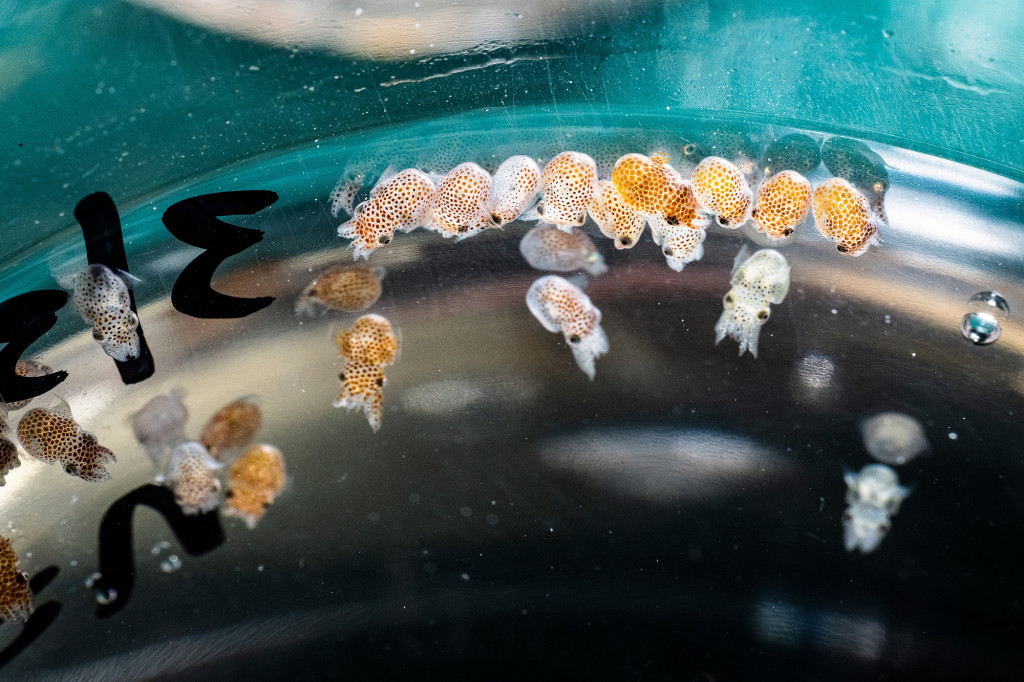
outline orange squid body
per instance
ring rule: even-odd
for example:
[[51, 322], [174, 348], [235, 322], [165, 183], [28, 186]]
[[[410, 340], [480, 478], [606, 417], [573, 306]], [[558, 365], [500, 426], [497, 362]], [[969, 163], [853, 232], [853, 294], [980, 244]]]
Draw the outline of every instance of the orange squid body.
[[353, 240], [354, 259], [367, 258], [376, 249], [391, 242], [396, 231], [408, 231], [425, 225], [429, 219], [430, 202], [436, 190], [435, 184], [427, 175], [416, 169], [406, 169], [376, 186], [369, 199], [355, 209], [352, 219], [338, 227], [338, 236]]
[[732, 229], [737, 228], [750, 219], [753, 205], [753, 194], [743, 173], [735, 164], [723, 158], [711, 156], [704, 159], [694, 170], [692, 177], [693, 190], [701, 206], [707, 211], [717, 216], [717, 221], [720, 226]]
[[772, 238], [778, 239], [791, 235], [796, 226], [804, 221], [810, 209], [812, 192], [810, 183], [803, 175], [791, 170], [784, 170], [764, 180], [758, 188], [757, 203], [752, 213], [752, 218], [757, 229]]
[[867, 198], [849, 182], [840, 178], [831, 178], [814, 190], [812, 197], [812, 208], [816, 227], [823, 236], [835, 242], [838, 251], [850, 256], [859, 256], [866, 252], [869, 246], [878, 243], [878, 226]]

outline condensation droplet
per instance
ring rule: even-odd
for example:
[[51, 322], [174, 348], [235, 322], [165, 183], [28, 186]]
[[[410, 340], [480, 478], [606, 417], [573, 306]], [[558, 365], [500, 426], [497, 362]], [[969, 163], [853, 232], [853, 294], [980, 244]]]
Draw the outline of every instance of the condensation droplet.
[[118, 596], [116, 589], [109, 587], [107, 588], [102, 588], [96, 593], [95, 600], [101, 605], [108, 605], [117, 600]]
[[983, 312], [969, 312], [962, 318], [961, 327], [961, 332], [964, 337], [976, 345], [988, 345], [994, 343], [999, 337], [1001, 333], [1001, 326], [999, 322], [993, 315]]
[[[970, 308], [971, 312], [982, 312], [986, 311], [992, 313], [995, 309], [1001, 311], [1005, 317], [1009, 317], [1010, 313], [1009, 305], [1005, 298], [997, 292], [993, 291], [985, 291], [974, 294], [969, 300]], [[973, 304], [981, 304], [980, 306]]]
[[182, 567], [182, 562], [178, 555], [172, 554], [160, 563], [161, 570], [166, 573], [174, 573]]
[[472, 510], [469, 506], [465, 506], [460, 509], [460, 514], [464, 517], [468, 517], [472, 515]]

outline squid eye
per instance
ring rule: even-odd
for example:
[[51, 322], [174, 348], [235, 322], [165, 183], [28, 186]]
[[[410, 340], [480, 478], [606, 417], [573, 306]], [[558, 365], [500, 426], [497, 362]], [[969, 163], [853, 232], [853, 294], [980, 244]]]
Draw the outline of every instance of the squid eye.
[[678, 225], [679, 221], [678, 217], [674, 215], [669, 215], [671, 216], [667, 216], [665, 220], [668, 225], [674, 226]]
[[577, 216], [575, 224], [577, 226], [581, 226], [585, 224], [586, 220], [586, 213], [582, 213]]
[[504, 219], [496, 213], [492, 213], [491, 218], [492, 222], [497, 226], [502, 226], [504, 223]]
[[621, 237], [618, 241], [624, 246], [630, 246], [633, 242], [632, 238], [628, 237]]
[[729, 294], [726, 294], [723, 300], [726, 305], [733, 305], [735, 301], [733, 296], [730, 292]]
[[570, 343], [571, 343], [575, 344], [580, 342], [581, 341], [581, 337], [577, 334], [572, 334], [569, 338]]
[[792, 234], [794, 230], [792, 229], [794, 228], [786, 228], [782, 231], [784, 236], [788, 236]]
[[769, 317], [770, 313], [768, 309], [760, 309], [756, 314], [757, 319], [762, 322], [766, 321]]
[[343, 382], [346, 380], [346, 376], [344, 373], [340, 373], [339, 376], [339, 380]]
[[92, 336], [96, 341], [101, 342], [105, 340], [105, 335], [99, 329], [93, 329]]
[[664, 255], [670, 257], [674, 255], [674, 251], [672, 248], [666, 247], [663, 251]]
[[841, 253], [847, 253], [849, 250], [847, 246], [843, 244], [838, 244], [836, 248]]
[[378, 242], [383, 245], [389, 244], [391, 240], [391, 237], [386, 235], [380, 235], [378, 238]]
[[721, 216], [720, 215], [717, 219], [720, 226], [724, 227], [728, 227], [730, 225], [730, 221], [728, 218]]
[[375, 381], [378, 387], [383, 387], [385, 382], [383, 378], [379, 378]]

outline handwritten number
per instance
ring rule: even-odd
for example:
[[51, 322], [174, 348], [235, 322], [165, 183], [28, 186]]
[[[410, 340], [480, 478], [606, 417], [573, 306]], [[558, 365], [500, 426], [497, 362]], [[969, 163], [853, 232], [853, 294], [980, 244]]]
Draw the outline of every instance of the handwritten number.
[[219, 547], [225, 540], [217, 511], [188, 517], [180, 510], [171, 491], [164, 487], [148, 484], [137, 489], [120, 498], [109, 507], [101, 522], [99, 534], [99, 571], [101, 576], [94, 584], [95, 589], [116, 594], [116, 598], [110, 603], [97, 605], [97, 617], [109, 617], [125, 606], [133, 589], [135, 574], [132, 521], [135, 508], [140, 505], [151, 507], [163, 516], [185, 551], [196, 557]]
[[18, 360], [28, 347], [54, 326], [57, 320], [55, 313], [67, 303], [67, 293], [59, 290], [38, 290], [19, 295], [0, 303], [0, 342], [8, 342], [0, 353], [0, 399], [6, 402], [15, 402], [40, 396], [55, 387], [67, 378], [67, 372], [61, 371], [38, 377], [21, 377], [16, 374], [15, 369]]
[[[129, 272], [120, 220], [116, 206], [110, 196], [102, 191], [83, 198], [77, 205], [74, 214], [82, 229], [89, 264], [104, 264], [114, 272]], [[140, 342], [140, 352], [138, 357], [115, 362], [124, 384], [138, 383], [152, 376], [155, 368], [152, 354], [146, 341], [140, 321], [137, 331]], [[129, 283], [130, 308], [138, 316], [134, 294]]]
[[223, 261], [260, 242], [264, 236], [262, 231], [237, 226], [219, 220], [219, 216], [254, 214], [273, 204], [279, 198], [276, 193], [264, 190], [249, 190], [214, 193], [190, 198], [172, 205], [163, 215], [163, 222], [170, 233], [181, 241], [207, 250], [192, 261], [180, 274], [172, 290], [171, 303], [178, 311], [197, 318], [238, 318], [247, 316], [270, 305], [274, 299], [270, 297], [244, 298], [225, 295], [213, 290], [211, 285], [214, 272]]

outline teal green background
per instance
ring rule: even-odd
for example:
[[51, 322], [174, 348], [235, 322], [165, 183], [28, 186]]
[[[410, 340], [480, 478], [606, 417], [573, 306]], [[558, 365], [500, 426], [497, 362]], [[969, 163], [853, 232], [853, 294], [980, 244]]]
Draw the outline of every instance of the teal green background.
[[[776, 123], [879, 140], [1024, 179], [1024, 5], [1018, 2], [720, 2], [601, 2], [580, 5], [578, 16], [569, 3], [523, 2], [494, 21], [514, 24], [559, 7], [564, 10], [535, 33], [455, 51], [385, 61], [341, 50], [279, 46], [190, 23], [126, 2], [0, 1], [0, 193], [0, 233], [9, 256], [69, 226], [75, 202], [90, 191], [107, 190], [121, 206], [135, 205], [169, 186], [183, 186], [226, 165], [381, 126], [483, 109], [506, 124], [527, 104], [546, 108], [552, 126], [614, 120], [634, 109]], [[362, 18], [351, 11], [361, 3], [337, 2], [339, 22], [386, 18], [411, 22], [444, 8], [445, 3], [369, 3]]]

